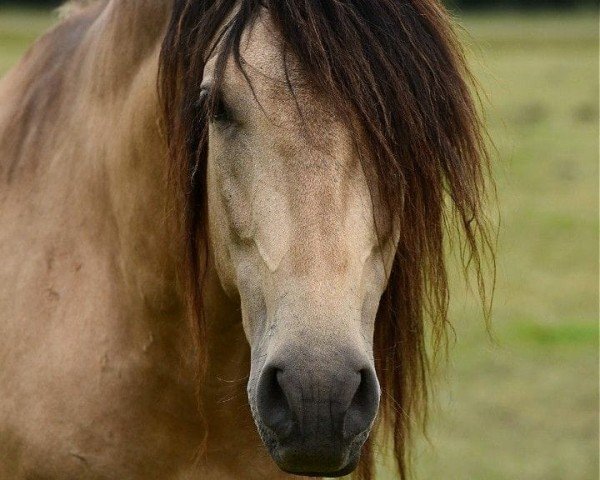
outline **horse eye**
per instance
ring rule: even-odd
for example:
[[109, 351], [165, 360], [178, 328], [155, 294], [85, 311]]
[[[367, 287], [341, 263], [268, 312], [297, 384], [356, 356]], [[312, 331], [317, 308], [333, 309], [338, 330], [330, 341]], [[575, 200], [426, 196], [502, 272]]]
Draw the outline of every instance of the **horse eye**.
[[201, 91], [197, 104], [198, 107], [208, 112], [210, 121], [213, 122], [231, 122], [232, 118], [230, 112], [225, 103], [219, 91], [217, 92], [214, 98], [211, 98], [211, 93], [209, 88], [206, 88]]
[[219, 122], [227, 122], [231, 120], [230, 115], [228, 110], [221, 96], [220, 96], [215, 99], [215, 102], [211, 113], [211, 117], [212, 121]]

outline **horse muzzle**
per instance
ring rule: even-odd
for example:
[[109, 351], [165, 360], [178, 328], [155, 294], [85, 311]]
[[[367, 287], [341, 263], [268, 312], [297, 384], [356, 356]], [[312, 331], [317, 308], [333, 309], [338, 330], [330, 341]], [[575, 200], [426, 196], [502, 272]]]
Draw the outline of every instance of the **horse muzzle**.
[[356, 362], [357, 355], [352, 355], [355, 361], [331, 361], [307, 362], [306, 358], [294, 360], [293, 356], [282, 361], [268, 360], [263, 367], [257, 382], [255, 415], [259, 431], [272, 456], [281, 469], [289, 473], [308, 476], [325, 476], [332, 477], [346, 475], [355, 469], [359, 461], [361, 448], [367, 439], [378, 409], [380, 390], [375, 371], [371, 363], [365, 359]]

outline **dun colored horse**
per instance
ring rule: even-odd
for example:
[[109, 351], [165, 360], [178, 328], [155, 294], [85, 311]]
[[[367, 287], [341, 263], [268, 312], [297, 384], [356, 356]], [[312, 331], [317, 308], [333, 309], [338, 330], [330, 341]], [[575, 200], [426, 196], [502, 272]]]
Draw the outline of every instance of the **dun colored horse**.
[[71, 4], [61, 24], [40, 39], [0, 86], [0, 479], [70, 479], [275, 479], [298, 475], [339, 476], [355, 470], [361, 478], [374, 478], [373, 454], [386, 440], [397, 460], [400, 477], [406, 478], [410, 432], [425, 416], [428, 358], [424, 337], [430, 324], [434, 346], [443, 344], [448, 298], [443, 239], [454, 217], [462, 231], [464, 252], [478, 271], [487, 237], [483, 212], [487, 159], [478, 115], [470, 91], [471, 78], [447, 15], [436, 0], [100, 0]]

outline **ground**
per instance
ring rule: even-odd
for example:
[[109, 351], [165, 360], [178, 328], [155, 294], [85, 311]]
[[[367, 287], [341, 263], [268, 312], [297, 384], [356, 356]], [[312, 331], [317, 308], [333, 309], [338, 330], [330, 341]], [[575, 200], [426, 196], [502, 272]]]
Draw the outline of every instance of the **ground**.
[[[456, 282], [452, 311], [456, 332], [449, 365], [438, 376], [438, 389], [429, 432], [430, 442], [419, 442], [414, 470], [418, 479], [477, 480], [593, 480], [598, 478], [598, 69], [598, 13], [585, 11], [576, 13], [494, 14], [467, 15], [459, 18], [473, 67], [481, 83], [491, 138], [495, 144], [494, 164], [501, 216], [498, 256], [498, 275], [493, 318], [494, 342], [489, 339], [471, 295]], [[56, 17], [48, 12], [0, 10], [0, 75], [13, 65], [37, 35], [54, 22]], [[380, 472], [384, 480], [394, 476]]]

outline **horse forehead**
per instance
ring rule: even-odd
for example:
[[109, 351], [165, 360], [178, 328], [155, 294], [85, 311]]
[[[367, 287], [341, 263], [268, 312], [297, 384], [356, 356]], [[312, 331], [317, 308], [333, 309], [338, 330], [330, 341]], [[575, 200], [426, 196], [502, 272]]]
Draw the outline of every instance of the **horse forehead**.
[[[234, 70], [233, 74], [227, 76], [238, 85], [250, 81], [255, 94], [262, 107], [261, 112], [269, 117], [269, 126], [278, 127], [272, 129], [272, 137], [284, 157], [292, 156], [300, 160], [303, 156], [305, 161], [318, 160], [319, 167], [323, 167], [324, 157], [340, 162], [350, 157], [347, 149], [354, 144], [347, 123], [342, 120], [331, 98], [325, 93], [317, 90], [298, 60], [290, 51], [284, 56], [284, 41], [273, 25], [268, 15], [262, 15], [243, 35], [240, 52], [244, 62], [245, 75], [230, 62], [228, 67]], [[298, 155], [303, 152], [307, 155]]]
[[[243, 33], [240, 45], [240, 53], [243, 71], [239, 69], [232, 59], [228, 61], [225, 82], [230, 84], [231, 89], [251, 93], [264, 106], [263, 113], [269, 113], [277, 123], [283, 123], [289, 127], [308, 121], [319, 122], [323, 127], [325, 122], [333, 119], [328, 97], [317, 90], [298, 59], [290, 50], [285, 48], [285, 41], [272, 23], [269, 16], [265, 14], [260, 17]], [[282, 114], [279, 120], [277, 114]], [[302, 112], [297, 111], [300, 106]]]
[[284, 64], [284, 41], [280, 34], [272, 23], [270, 16], [265, 14], [261, 16], [244, 31], [240, 44], [240, 52], [243, 59], [251, 68], [256, 76], [262, 76], [282, 84], [287, 84], [286, 75], [290, 75], [294, 83], [298, 83], [300, 70], [297, 60], [291, 55], [285, 55], [285, 63], [287, 67], [287, 73]]
[[[342, 119], [326, 94], [317, 91], [305, 75], [301, 64], [291, 52], [284, 56], [284, 41], [267, 13], [262, 14], [243, 34], [240, 45], [243, 72], [231, 57], [227, 60], [225, 73], [222, 80], [225, 90], [241, 105], [253, 105], [253, 108], [242, 108], [254, 129], [253, 141], [261, 157], [269, 160], [267, 165], [258, 163], [257, 167], [268, 167], [268, 176], [291, 179], [297, 188], [292, 189], [296, 193], [306, 189], [301, 187], [317, 185], [321, 188], [338, 188], [347, 183], [348, 176], [355, 177], [360, 168], [357, 152], [357, 140], [353, 136], [347, 121]], [[214, 66], [216, 58], [212, 60], [210, 71]]]

